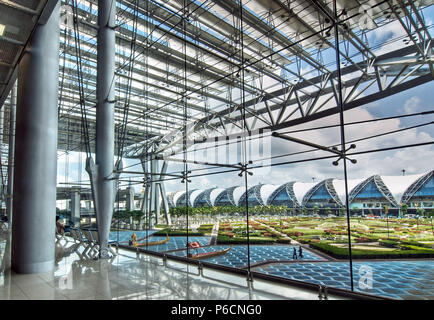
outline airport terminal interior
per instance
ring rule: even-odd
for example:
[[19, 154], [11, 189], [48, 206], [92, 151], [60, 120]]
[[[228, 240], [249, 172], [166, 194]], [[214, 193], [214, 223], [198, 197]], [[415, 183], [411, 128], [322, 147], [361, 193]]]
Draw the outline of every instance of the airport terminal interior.
[[0, 0], [0, 300], [434, 300], [434, 99], [433, 0]]

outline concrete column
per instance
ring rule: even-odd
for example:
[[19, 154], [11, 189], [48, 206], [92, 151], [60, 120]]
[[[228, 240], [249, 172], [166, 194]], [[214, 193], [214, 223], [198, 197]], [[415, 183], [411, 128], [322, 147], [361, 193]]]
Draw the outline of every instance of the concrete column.
[[57, 168], [58, 93], [59, 69], [59, 28], [60, 0], [46, 23], [37, 26], [34, 33], [27, 46], [20, 62], [18, 70], [18, 96], [16, 126], [15, 155], [13, 199], [12, 256], [12, 269], [18, 273], [33, 273], [48, 272], [54, 270], [55, 254], [56, 179]]
[[155, 167], [156, 164], [154, 159], [151, 159], [150, 164], [151, 181], [150, 185], [149, 208], [149, 218], [150, 228], [154, 228], [155, 218], [155, 212], [156, 204], [155, 199], [156, 187], [156, 183], [154, 182], [156, 178], [154, 174], [156, 172]]
[[[160, 193], [159, 182], [156, 182], [154, 187], [154, 191], [155, 211], [155, 223], [157, 224], [159, 223], [160, 207]], [[155, 161], [154, 170], [154, 174], [155, 180], [160, 180], [158, 176], [155, 174], [159, 174], [159, 164], [158, 160], [153, 160]]]
[[[163, 209], [165, 214], [166, 223], [169, 225], [171, 225], [171, 220], [169, 212], [169, 207], [165, 189], [164, 182], [164, 181], [160, 181], [159, 184], [159, 188], [162, 200]], [[168, 166], [166, 161], [164, 161], [163, 164], [161, 172], [160, 179], [161, 180], [164, 178], [164, 174], [167, 172], [167, 168]]]
[[[142, 200], [140, 204], [140, 210], [144, 213], [146, 214], [147, 202], [146, 203], [147, 195], [147, 183], [144, 183], [143, 188], [143, 196]], [[145, 161], [142, 159], [141, 158], [141, 163], [144, 174], [144, 177], [146, 180], [147, 176], [147, 169]]]
[[135, 210], [134, 199], [135, 192], [133, 187], [128, 187], [126, 191], [126, 210], [131, 211]]
[[75, 227], [79, 227], [80, 225], [80, 195], [79, 191], [73, 191], [71, 194], [71, 221], [73, 226]]
[[115, 94], [114, 90], [115, 46], [115, 14], [116, 8], [115, 1], [98, 0], [98, 23], [99, 27], [98, 31], [97, 76], [97, 96], [96, 127], [96, 153], [97, 179], [96, 184], [97, 190], [97, 220], [100, 245], [100, 258], [109, 258], [108, 249], [108, 240], [113, 212], [114, 206], [114, 190], [115, 186], [113, 178], [114, 164], [114, 104]]
[[9, 223], [9, 229], [12, 230], [12, 222], [13, 216], [12, 212], [13, 204], [13, 186], [14, 176], [13, 172], [14, 164], [15, 139], [16, 108], [17, 98], [16, 86], [15, 84], [12, 88], [9, 121], [9, 138], [8, 161], [8, 181], [7, 190], [6, 209], [6, 213]]

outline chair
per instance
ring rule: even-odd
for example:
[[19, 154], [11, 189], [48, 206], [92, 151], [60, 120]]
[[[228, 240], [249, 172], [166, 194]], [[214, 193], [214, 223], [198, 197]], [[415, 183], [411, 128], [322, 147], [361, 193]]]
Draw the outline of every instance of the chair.
[[[90, 230], [84, 229], [83, 228], [82, 233], [85, 238], [88, 245], [85, 250], [84, 253], [86, 254], [88, 250], [90, 254], [91, 254], [95, 249], [97, 254], [98, 253], [99, 247], [98, 243], [95, 241], [94, 240], [92, 236], [92, 232]], [[91, 256], [93, 257], [96, 255], [94, 254]]]
[[88, 241], [83, 235], [79, 229], [71, 228], [70, 231], [71, 237], [73, 238], [74, 242], [78, 242], [80, 244], [84, 246], [84, 243], [88, 242]]
[[[94, 230], [92, 230], [91, 233], [93, 240], [95, 241], [99, 249], [99, 236], [98, 231]], [[115, 243], [117, 241], [110, 241], [109, 239], [108, 244], [108, 248], [110, 252], [114, 255], [116, 255], [116, 252], [111, 248], [111, 244]]]

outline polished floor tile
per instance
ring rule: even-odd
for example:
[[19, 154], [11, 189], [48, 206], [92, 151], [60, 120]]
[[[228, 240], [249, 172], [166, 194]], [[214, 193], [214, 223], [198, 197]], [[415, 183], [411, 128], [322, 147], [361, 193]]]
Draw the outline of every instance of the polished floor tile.
[[152, 300], [225, 300], [232, 299], [237, 300], [318, 299], [317, 292], [310, 291], [257, 281], [252, 286], [248, 286], [245, 278], [234, 274], [223, 273], [215, 270], [204, 268], [203, 275], [199, 274], [198, 268], [170, 260], [164, 266], [162, 259], [140, 253], [119, 249], [118, 255], [108, 260], [95, 260], [84, 254], [85, 247], [76, 245], [71, 241], [63, 241], [56, 244], [56, 252], [55, 271], [37, 274], [18, 274], [10, 270], [10, 249], [6, 239], [0, 240], [0, 244], [2, 263], [3, 268], [0, 273], [0, 299], [5, 300], [14, 299], [27, 300]]

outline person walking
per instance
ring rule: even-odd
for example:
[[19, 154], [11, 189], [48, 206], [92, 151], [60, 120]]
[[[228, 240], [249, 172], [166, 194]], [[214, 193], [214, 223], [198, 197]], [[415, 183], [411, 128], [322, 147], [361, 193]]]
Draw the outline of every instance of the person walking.
[[298, 254], [300, 258], [303, 258], [303, 253], [302, 248], [303, 247], [299, 246]]
[[297, 252], [295, 246], [293, 249], [293, 257], [291, 258], [296, 259], [297, 259]]

